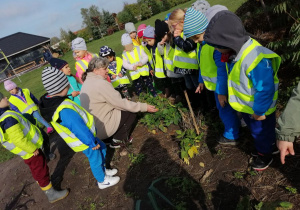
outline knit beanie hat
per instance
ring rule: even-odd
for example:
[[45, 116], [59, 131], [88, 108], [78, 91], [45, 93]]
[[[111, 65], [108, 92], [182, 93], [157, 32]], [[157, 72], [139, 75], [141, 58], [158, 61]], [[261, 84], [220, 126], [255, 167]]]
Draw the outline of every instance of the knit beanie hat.
[[225, 6], [221, 5], [215, 5], [211, 7], [206, 11], [205, 15], [209, 23], [210, 21], [214, 16], [217, 13], [224, 10], [228, 10], [229, 9]]
[[69, 64], [64, 60], [63, 60], [56, 58], [51, 58], [49, 62], [51, 66], [60, 70], [66, 65]]
[[169, 28], [167, 23], [158, 19], [155, 22], [155, 35], [158, 40], [160, 40], [169, 32]]
[[129, 34], [128, 33], [124, 33], [121, 38], [121, 42], [123, 46], [128, 45], [133, 43], [131, 38]]
[[137, 34], [139, 38], [142, 38], [144, 33], [145, 28], [147, 27], [146, 24], [143, 24], [139, 25], [139, 26], [137, 30]]
[[101, 57], [105, 57], [110, 55], [115, 56], [115, 53], [110, 47], [106, 46], [102, 46], [99, 51], [99, 56]]
[[87, 47], [84, 39], [80, 37], [78, 37], [73, 40], [72, 41], [72, 51], [77, 50], [87, 50]]
[[4, 83], [4, 88], [8, 91], [9, 91], [17, 87], [16, 83], [14, 83], [14, 82], [10, 80], [6, 80]]
[[155, 37], [155, 31], [154, 27], [153, 27], [149, 25], [145, 28], [143, 38], [150, 39], [154, 39]]
[[133, 23], [131, 22], [129, 22], [125, 24], [125, 31], [129, 34], [133, 32], [136, 32], [136, 29]]
[[56, 68], [52, 67], [45, 67], [42, 72], [42, 82], [45, 89], [49, 95], [52, 95], [60, 93], [60, 92], [66, 88], [69, 84], [67, 77], [64, 73]]
[[193, 36], [199, 34], [203, 33], [206, 29], [208, 25], [208, 23], [207, 19], [204, 14], [192, 8], [188, 8], [185, 15], [183, 31], [185, 36], [188, 38]]
[[191, 7], [196, 10], [203, 13], [204, 15], [206, 11], [210, 8], [210, 4], [205, 0], [198, 0], [192, 4]]
[[0, 101], [5, 97], [0, 91]]

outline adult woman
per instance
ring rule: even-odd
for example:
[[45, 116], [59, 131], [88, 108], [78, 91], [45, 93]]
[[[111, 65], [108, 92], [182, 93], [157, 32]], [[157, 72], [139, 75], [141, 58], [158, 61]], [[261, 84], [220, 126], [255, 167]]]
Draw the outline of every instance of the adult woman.
[[110, 62], [105, 58], [95, 58], [90, 61], [87, 71], [83, 75], [82, 79], [84, 82], [81, 91], [81, 105], [92, 114], [94, 115], [97, 129], [97, 136], [101, 139], [105, 139], [112, 136], [113, 138], [110, 147], [114, 148], [118, 148], [123, 141], [131, 141], [130, 135], [136, 116], [135, 112], [154, 112], [159, 111], [153, 106], [139, 102], [135, 103], [122, 98], [119, 92], [115, 90], [111, 84], [106, 79], [108, 75], [108, 71], [107, 67]]

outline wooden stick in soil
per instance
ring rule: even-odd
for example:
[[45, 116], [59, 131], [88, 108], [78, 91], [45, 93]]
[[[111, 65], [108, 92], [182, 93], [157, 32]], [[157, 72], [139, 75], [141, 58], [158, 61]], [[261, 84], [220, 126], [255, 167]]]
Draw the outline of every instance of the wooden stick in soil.
[[198, 136], [200, 133], [200, 132], [197, 125], [193, 110], [190, 103], [188, 95], [186, 91], [187, 90], [184, 90], [184, 94], [188, 104], [189, 110], [190, 110], [193, 121], [194, 126], [196, 130]]

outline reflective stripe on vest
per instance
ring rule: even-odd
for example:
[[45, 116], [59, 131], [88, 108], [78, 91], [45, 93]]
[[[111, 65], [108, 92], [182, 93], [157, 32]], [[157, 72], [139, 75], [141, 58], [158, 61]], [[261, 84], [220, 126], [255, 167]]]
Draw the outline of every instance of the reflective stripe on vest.
[[[78, 64], [78, 65], [84, 73], [88, 67], [89, 62], [85, 60], [81, 59], [83, 60], [77, 60], [75, 64], [75, 70], [76, 68], [76, 64]], [[100, 57], [96, 54], [92, 54], [94, 53], [90, 54], [92, 55], [92, 58], [96, 57]]]
[[65, 99], [60, 105], [55, 112], [52, 118], [52, 122], [51, 123], [56, 131], [61, 136], [71, 149], [72, 149], [76, 152], [79, 152], [84, 150], [88, 148], [88, 146], [86, 145], [75, 136], [69, 129], [58, 123], [57, 122], [58, 118], [59, 120], [59, 115], [60, 111], [66, 108], [71, 109], [78, 113], [81, 117], [85, 123], [86, 125], [96, 138], [96, 130], [93, 116], [86, 111], [85, 109], [78, 105], [74, 102], [68, 99]]
[[115, 79], [111, 80], [111, 82], [114, 88], [118, 87], [121, 84], [130, 84], [130, 82], [127, 76], [126, 75], [122, 75], [124, 76], [120, 78], [118, 75], [121, 71], [123, 63], [123, 61], [120, 57], [116, 57], [116, 67], [117, 65], [116, 73], [115, 73], [111, 70], [109, 68], [109, 74], [116, 75], [118, 76]]
[[150, 52], [146, 46], [144, 47], [143, 48], [144, 51], [148, 57], [148, 61], [150, 64], [153, 70], [155, 68], [154, 63], [154, 61], [152, 55], [152, 51]]
[[[140, 62], [141, 60], [141, 54], [143, 49], [139, 46], [135, 46], [133, 50], [134, 54], [134, 58], [131, 56], [129, 52], [123, 52], [122, 57], [127, 60], [130, 64], [136, 64]], [[147, 64], [146, 64], [141, 67], [138, 67], [136, 71], [132, 70], [129, 70], [132, 80], [136, 80], [137, 79], [141, 76], [149, 76], [149, 69]]]
[[[229, 102], [234, 109], [238, 111], [246, 113], [253, 114], [254, 112], [252, 108], [254, 104], [254, 95], [256, 91], [253, 87], [251, 80], [248, 77], [249, 74], [261, 61], [264, 58], [270, 59], [272, 61], [272, 65], [274, 72], [274, 85], [275, 91], [272, 102], [269, 108], [265, 114], [266, 115], [273, 113], [276, 109], [276, 104], [278, 96], [278, 85], [279, 81], [277, 75], [278, 70], [280, 65], [281, 59], [277, 54], [270, 50], [262, 46], [256, 41], [253, 39], [251, 39], [252, 43], [244, 50], [242, 55], [240, 59], [235, 63], [228, 77], [228, 84]], [[229, 67], [226, 64], [227, 72]]]
[[203, 79], [205, 85], [208, 90], [214, 91], [216, 90], [217, 76], [217, 67], [214, 60], [213, 55], [215, 50], [214, 47], [209, 46], [209, 45], [206, 44], [202, 46], [202, 47], [200, 55], [200, 62], [199, 60], [200, 65], [201, 75]]
[[[6, 118], [11, 117], [18, 121], [18, 122], [23, 128], [22, 132], [25, 137], [35, 145], [34, 149], [42, 147], [43, 139], [39, 129], [34, 125], [32, 124], [25, 118], [20, 114], [13, 111], [7, 111], [2, 114], [0, 118], [0, 122], [3, 122]], [[28, 153], [24, 151], [20, 148], [18, 147], [11, 141], [6, 133], [4, 135], [2, 128], [0, 128], [0, 133], [1, 143], [6, 149], [15, 154], [20, 156], [24, 159], [28, 159], [32, 157], [34, 153]]]
[[[196, 50], [191, 51], [187, 53], [185, 52], [181, 49], [175, 45], [175, 49], [173, 61], [174, 66], [180, 68], [189, 69], [193, 69], [198, 70], [199, 68], [198, 60], [197, 57]], [[181, 37], [183, 38], [183, 33], [181, 33]]]
[[12, 95], [11, 96], [9, 99], [9, 102], [15, 106], [20, 110], [20, 112], [24, 114], [25, 113], [32, 114], [33, 112], [38, 110], [38, 108], [34, 102], [31, 98], [30, 95], [30, 91], [27, 89], [22, 89], [22, 91], [24, 95], [26, 102], [25, 102], [21, 99], [16, 96]]
[[[164, 78], [166, 77], [164, 73], [164, 69], [163, 60], [159, 52], [157, 47], [156, 46], [155, 53], [154, 65], [155, 67], [155, 76], [158, 78]], [[151, 50], [151, 58], [153, 57], [152, 48]]]
[[174, 59], [174, 48], [173, 48], [168, 44], [167, 43], [164, 47], [164, 61], [165, 69], [170, 71], [174, 72], [173, 57]]

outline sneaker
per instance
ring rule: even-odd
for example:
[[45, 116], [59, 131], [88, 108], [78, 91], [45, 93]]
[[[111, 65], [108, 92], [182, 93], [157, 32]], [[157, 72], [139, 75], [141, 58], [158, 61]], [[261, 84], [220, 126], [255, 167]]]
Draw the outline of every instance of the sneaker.
[[98, 182], [98, 186], [100, 189], [104, 189], [115, 185], [120, 181], [120, 177], [116, 176], [115, 177], [109, 176], [106, 175], [104, 181], [102, 183]]
[[50, 134], [54, 132], [54, 129], [52, 127], [48, 127], [47, 130], [47, 134]]
[[237, 140], [233, 140], [225, 138], [223, 135], [216, 141], [220, 144], [225, 145], [238, 145], [239, 142]]
[[110, 176], [115, 176], [113, 175], [117, 174], [118, 170], [116, 169], [105, 169], [105, 175]]
[[114, 139], [112, 139], [112, 140], [109, 146], [111, 147], [109, 148], [120, 148], [122, 143], [122, 141]]
[[[272, 147], [272, 153], [270, 154], [274, 155], [279, 154], [280, 151], [279, 150], [276, 145], [275, 143]], [[256, 151], [257, 150], [253, 151], [252, 150], [251, 155], [252, 157], [256, 157], [260, 154]]]
[[269, 166], [273, 161], [273, 159], [271, 155], [264, 155], [260, 153], [258, 153], [258, 156], [253, 158], [255, 159], [253, 161], [251, 164], [251, 165], [253, 169], [258, 171], [262, 171], [268, 168]]

